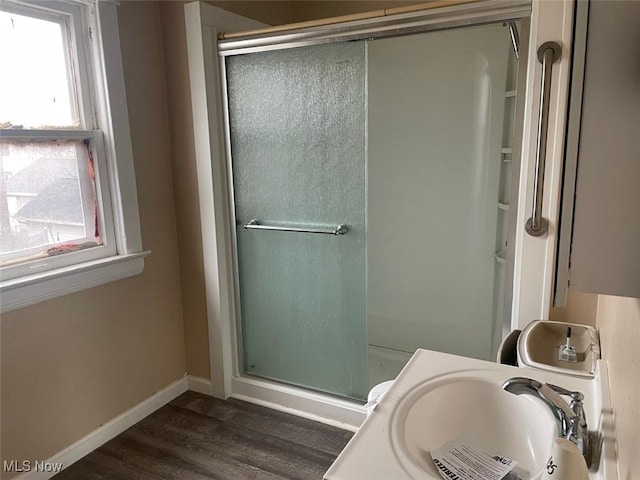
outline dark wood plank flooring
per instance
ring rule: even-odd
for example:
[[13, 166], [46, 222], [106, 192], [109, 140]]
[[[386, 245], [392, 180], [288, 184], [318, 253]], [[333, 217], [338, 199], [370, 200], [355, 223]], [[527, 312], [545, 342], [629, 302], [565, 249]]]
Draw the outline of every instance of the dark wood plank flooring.
[[143, 480], [173, 479], [200, 480], [210, 479], [231, 480], [321, 479], [325, 472], [352, 436], [350, 432], [302, 418], [233, 399], [225, 401], [188, 391], [53, 478], [57, 480], [95, 480], [102, 479]]

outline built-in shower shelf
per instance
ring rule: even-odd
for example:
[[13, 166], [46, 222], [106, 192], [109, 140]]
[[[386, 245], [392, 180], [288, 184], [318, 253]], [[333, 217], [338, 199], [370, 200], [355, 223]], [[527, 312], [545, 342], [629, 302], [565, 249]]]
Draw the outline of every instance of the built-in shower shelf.
[[502, 202], [498, 202], [498, 208], [501, 210], [508, 211], [509, 209], [509, 204], [507, 203]]
[[505, 97], [508, 98], [512, 98], [516, 97], [516, 90], [510, 90], [505, 92]]
[[504, 251], [498, 250], [500, 251], [496, 251], [494, 257], [496, 261], [500, 264], [506, 264], [506, 254]]
[[513, 153], [513, 149], [509, 147], [505, 147], [501, 149], [501, 153], [506, 155], [507, 154], [511, 154]]

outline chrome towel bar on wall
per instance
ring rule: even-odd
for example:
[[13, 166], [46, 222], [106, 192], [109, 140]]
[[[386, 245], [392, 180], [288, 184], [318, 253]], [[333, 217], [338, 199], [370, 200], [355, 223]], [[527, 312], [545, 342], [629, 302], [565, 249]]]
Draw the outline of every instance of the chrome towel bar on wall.
[[542, 85], [540, 97], [539, 112], [537, 130], [537, 138], [534, 183], [532, 215], [526, 222], [525, 229], [528, 234], [535, 237], [543, 236], [548, 231], [548, 221], [542, 217], [542, 209], [544, 185], [545, 164], [547, 144], [549, 107], [551, 90], [552, 64], [561, 57], [561, 48], [559, 44], [554, 42], [546, 42], [539, 47], [537, 53], [538, 60], [542, 63]]
[[248, 223], [243, 225], [244, 229], [255, 230], [265, 230], [289, 232], [310, 233], [314, 233], [334, 235], [345, 235], [348, 231], [348, 227], [343, 224], [338, 225], [334, 227], [316, 228], [310, 228], [287, 226], [273, 226], [260, 224], [257, 219], [253, 219]]

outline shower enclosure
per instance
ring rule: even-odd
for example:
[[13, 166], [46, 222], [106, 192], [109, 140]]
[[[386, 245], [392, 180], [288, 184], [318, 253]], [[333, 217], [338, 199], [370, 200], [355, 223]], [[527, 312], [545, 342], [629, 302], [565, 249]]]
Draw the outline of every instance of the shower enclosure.
[[[569, 64], [565, 55], [544, 76], [535, 49], [546, 40], [558, 38], [566, 49], [571, 43], [572, 6], [567, 2], [485, 1], [344, 24], [339, 28], [325, 27], [218, 37], [222, 31], [258, 28], [256, 24], [206, 5], [186, 5], [187, 25], [202, 27], [188, 36], [208, 300], [212, 386], [215, 396], [239, 395], [357, 425], [349, 399], [363, 400], [372, 385], [395, 377], [417, 347], [492, 360], [504, 332], [545, 316], [549, 306], [559, 182]], [[535, 237], [524, 233], [534, 191], [538, 192], [532, 214], [550, 219], [549, 232]], [[539, 161], [545, 154], [535, 130], [547, 131], [546, 175]], [[537, 109], [542, 89], [545, 93], [546, 107]], [[535, 189], [542, 177], [547, 186], [544, 192]]]
[[417, 347], [486, 359], [494, 358], [505, 320], [501, 317], [505, 271], [500, 253], [505, 250], [511, 158], [503, 154], [511, 145], [513, 115], [505, 115], [505, 109], [513, 110], [516, 68], [509, 29], [502, 23], [390, 38], [342, 42], [226, 57], [226, 73], [244, 365], [244, 372], [361, 400], [374, 383], [394, 378]]

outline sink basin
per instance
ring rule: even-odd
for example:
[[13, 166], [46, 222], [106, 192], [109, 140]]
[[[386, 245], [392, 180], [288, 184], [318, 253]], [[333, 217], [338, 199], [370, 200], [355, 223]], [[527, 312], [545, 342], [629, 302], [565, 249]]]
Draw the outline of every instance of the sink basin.
[[597, 456], [589, 471], [589, 480], [618, 480], [615, 439], [608, 386], [609, 382], [605, 361], [599, 360], [594, 378], [563, 374], [539, 369], [522, 368], [420, 349], [419, 348], [324, 476], [325, 480], [442, 480], [431, 461], [431, 452], [463, 436], [469, 437], [490, 453], [518, 461], [517, 468], [531, 472], [529, 480], [541, 480], [556, 437], [556, 423], [550, 409], [540, 400], [529, 395], [514, 395], [500, 389], [503, 382], [511, 377], [528, 377], [585, 394], [584, 408], [591, 433], [597, 437]]
[[410, 478], [425, 478], [425, 473], [431, 474], [434, 479], [441, 479], [431, 459], [431, 452], [462, 436], [473, 439], [490, 453], [510, 458], [518, 462], [517, 468], [528, 473], [531, 479], [536, 478], [542, 471], [550, 454], [553, 442], [557, 434], [554, 418], [549, 409], [538, 400], [528, 396], [516, 396], [501, 389], [502, 378], [490, 371], [469, 370], [461, 372], [439, 376], [417, 385], [403, 396], [390, 419], [391, 442], [395, 454]]

